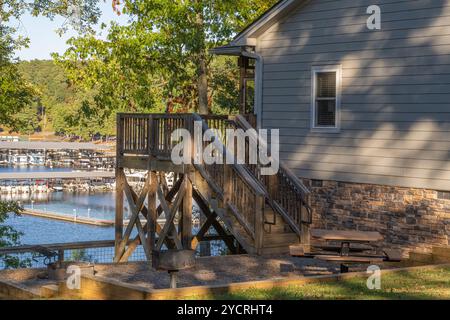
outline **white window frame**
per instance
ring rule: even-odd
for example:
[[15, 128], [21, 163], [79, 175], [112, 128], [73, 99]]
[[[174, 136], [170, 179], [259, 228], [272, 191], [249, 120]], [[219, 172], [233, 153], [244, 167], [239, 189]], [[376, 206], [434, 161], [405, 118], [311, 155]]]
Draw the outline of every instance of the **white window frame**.
[[[336, 133], [340, 132], [341, 128], [341, 107], [342, 85], [342, 65], [328, 65], [324, 66], [312, 66], [311, 83], [311, 131], [321, 132]], [[317, 73], [321, 73], [323, 72], [336, 72], [336, 122], [334, 127], [328, 126], [316, 126], [316, 102], [317, 86], [316, 88], [317, 80]]]

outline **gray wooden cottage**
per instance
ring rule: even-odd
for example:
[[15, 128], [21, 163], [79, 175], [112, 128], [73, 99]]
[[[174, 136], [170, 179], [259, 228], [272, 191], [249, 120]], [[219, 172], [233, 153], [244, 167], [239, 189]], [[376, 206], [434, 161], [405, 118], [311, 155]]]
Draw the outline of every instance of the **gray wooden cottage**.
[[[241, 69], [241, 113], [254, 113], [258, 127], [280, 129], [280, 158], [298, 177], [302, 178], [313, 190], [314, 225], [321, 228], [340, 229], [376, 230], [382, 232], [387, 242], [394, 246], [428, 250], [434, 245], [449, 245], [450, 227], [450, 0], [422, 0], [412, 1], [390, 0], [282, 0], [244, 30], [228, 45], [214, 49], [214, 54], [238, 56]], [[381, 20], [380, 30], [369, 26], [374, 13], [373, 5], [378, 6]]]

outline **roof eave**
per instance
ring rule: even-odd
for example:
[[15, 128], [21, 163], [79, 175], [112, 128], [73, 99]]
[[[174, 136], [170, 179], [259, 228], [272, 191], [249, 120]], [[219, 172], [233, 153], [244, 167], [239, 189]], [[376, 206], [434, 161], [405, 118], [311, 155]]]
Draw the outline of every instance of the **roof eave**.
[[254, 49], [252, 46], [242, 45], [244, 46], [234, 45], [226, 45], [228, 46], [223, 46], [214, 48], [209, 51], [212, 54], [216, 55], [235, 56], [241, 56], [244, 51], [250, 51]]
[[240, 33], [238, 34], [230, 44], [237, 45], [244, 45], [249, 42], [256, 42], [256, 40], [260, 35], [295, 9], [301, 5], [305, 4], [311, 0], [285, 0], [279, 2], [270, 9], [258, 19], [255, 21]]

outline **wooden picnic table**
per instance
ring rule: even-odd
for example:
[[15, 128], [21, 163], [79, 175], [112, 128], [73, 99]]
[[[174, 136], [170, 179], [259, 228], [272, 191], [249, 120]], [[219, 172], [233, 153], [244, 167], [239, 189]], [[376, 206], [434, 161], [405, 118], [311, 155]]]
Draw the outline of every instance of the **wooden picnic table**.
[[377, 232], [346, 231], [323, 230], [319, 229], [311, 230], [312, 237], [322, 240], [327, 241], [332, 241], [340, 243], [340, 248], [339, 250], [340, 256], [349, 256], [351, 243], [368, 244], [375, 243], [379, 241], [383, 240], [383, 236]]
[[[311, 233], [312, 238], [326, 242], [326, 245], [313, 245], [314, 248], [320, 250], [309, 253], [305, 253], [304, 248], [300, 246], [290, 246], [291, 255], [299, 257], [311, 256], [317, 259], [341, 264], [341, 273], [349, 272], [348, 264], [367, 264], [378, 263], [386, 261], [398, 262], [402, 260], [402, 250], [389, 248], [383, 249], [377, 248], [374, 244], [383, 240], [383, 236], [378, 232], [350, 231], [340, 231], [313, 229]], [[333, 244], [328, 243], [333, 242]]]
[[354, 252], [351, 256], [350, 251], [358, 251], [351, 247], [351, 244], [356, 244], [363, 245], [365, 248], [359, 251], [363, 251], [373, 249], [373, 246], [368, 246], [383, 240], [383, 236], [377, 232], [347, 231], [339, 231], [315, 229], [311, 231], [311, 236], [316, 239], [328, 242], [337, 242], [339, 245], [335, 247], [328, 245], [324, 247], [330, 249], [335, 249], [338, 253], [337, 255], [321, 254], [316, 255], [316, 259], [332, 262], [339, 262], [341, 265], [341, 272], [343, 273], [348, 272], [349, 268], [347, 264], [376, 263], [384, 261], [384, 257], [379, 255], [369, 254], [355, 255]]
[[337, 231], [329, 230], [313, 229], [310, 234], [315, 238], [316, 238], [328, 241], [336, 241], [340, 242], [344, 241], [347, 242], [366, 243], [370, 243], [377, 242], [383, 240], [383, 236], [378, 232], [373, 232], [351, 231]]

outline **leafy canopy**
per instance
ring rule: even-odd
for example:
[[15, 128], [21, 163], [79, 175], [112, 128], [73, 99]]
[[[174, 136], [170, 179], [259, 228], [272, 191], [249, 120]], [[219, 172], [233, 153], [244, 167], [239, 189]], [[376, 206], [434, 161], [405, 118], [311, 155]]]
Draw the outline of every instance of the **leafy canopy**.
[[72, 84], [85, 92], [93, 93], [92, 101], [85, 101], [79, 117], [80, 126], [88, 118], [96, 118], [105, 128], [114, 122], [115, 112], [160, 112], [165, 110], [169, 112], [187, 112], [200, 109], [206, 100], [208, 111], [223, 113], [238, 109], [238, 69], [233, 58], [216, 57], [209, 55], [209, 49], [224, 44], [276, 1], [258, 0], [223, 0], [219, 1], [205, 0], [127, 0], [115, 8], [130, 17], [129, 25], [122, 26], [113, 23], [109, 28], [104, 26], [107, 36], [106, 40], [99, 39], [91, 34], [69, 40], [70, 48], [62, 55], [54, 55], [55, 61], [64, 67]]

